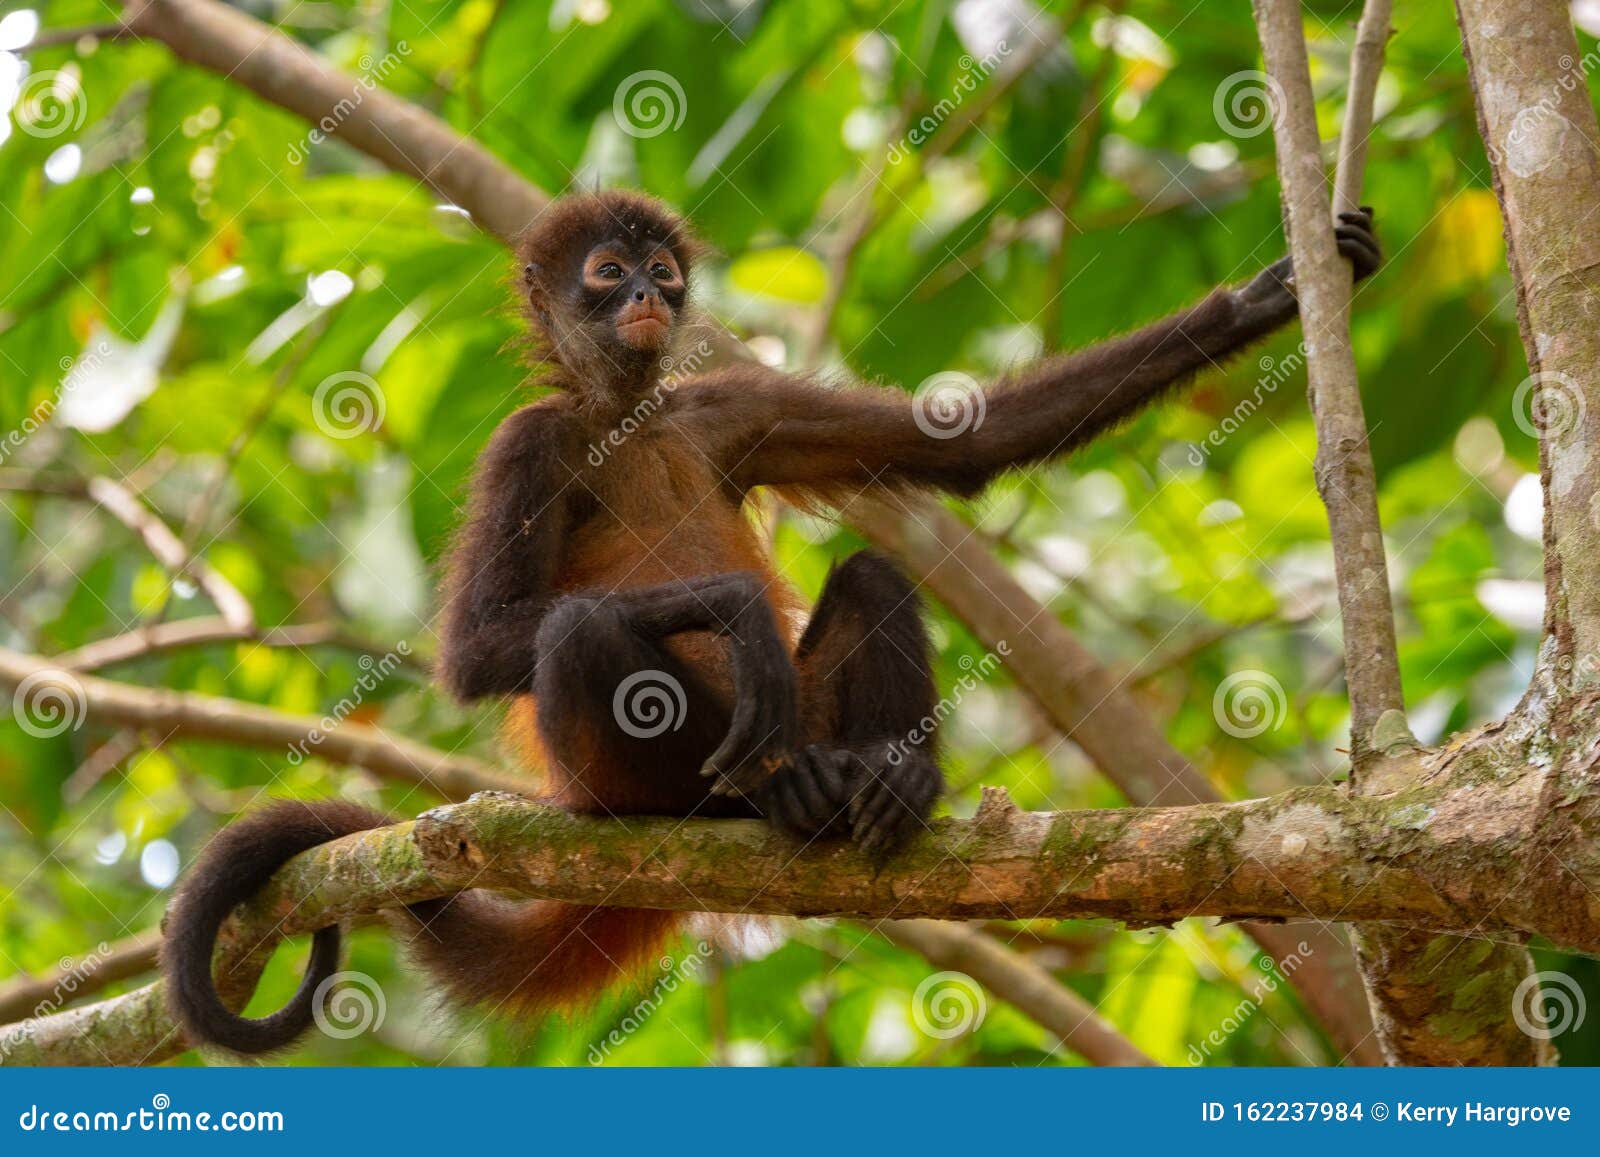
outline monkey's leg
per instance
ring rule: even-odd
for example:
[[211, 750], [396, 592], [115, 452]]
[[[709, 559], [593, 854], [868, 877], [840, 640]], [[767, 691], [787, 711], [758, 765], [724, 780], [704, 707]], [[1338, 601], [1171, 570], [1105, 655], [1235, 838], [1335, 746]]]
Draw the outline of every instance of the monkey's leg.
[[773, 820], [802, 834], [847, 832], [864, 847], [881, 847], [912, 831], [927, 817], [944, 783], [932, 750], [936, 692], [930, 667], [928, 638], [915, 588], [891, 562], [876, 553], [862, 551], [832, 572], [798, 648], [805, 737], [809, 742], [759, 801]]
[[[726, 797], [753, 789], [787, 761], [796, 743], [795, 670], [757, 577], [741, 573], [671, 583], [601, 596], [574, 595], [562, 600], [542, 623], [535, 651], [541, 656], [535, 687], [543, 735], [562, 724], [545, 705], [547, 695], [564, 696], [563, 685], [574, 679], [591, 711], [605, 698], [613, 719], [600, 731], [609, 746], [630, 738], [642, 741], [652, 764], [678, 768], [689, 758], [702, 774], [720, 776], [711, 793]], [[705, 631], [728, 639], [734, 698], [730, 717], [700, 675], [660, 645], [662, 639], [686, 631]], [[694, 728], [680, 737], [678, 713], [692, 710]], [[658, 713], [642, 717], [633, 707]]]

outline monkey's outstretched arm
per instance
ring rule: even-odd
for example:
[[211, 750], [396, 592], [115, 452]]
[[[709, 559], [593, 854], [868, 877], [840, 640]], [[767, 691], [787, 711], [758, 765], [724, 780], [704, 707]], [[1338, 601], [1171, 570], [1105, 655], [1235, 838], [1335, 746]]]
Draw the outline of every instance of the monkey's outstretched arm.
[[450, 557], [437, 673], [443, 685], [460, 701], [531, 690], [536, 659], [535, 642], [538, 625], [558, 595], [552, 587], [560, 562], [563, 541], [570, 527], [575, 474], [565, 465], [572, 450], [570, 428], [565, 415], [535, 406], [517, 411], [500, 424], [480, 457], [473, 480], [469, 516]]
[[[936, 486], [962, 495], [977, 492], [1001, 471], [1041, 461], [1083, 445], [1200, 370], [1219, 363], [1290, 321], [1297, 312], [1287, 257], [1239, 288], [1220, 287], [1198, 304], [1137, 331], [1072, 354], [1048, 358], [969, 397], [913, 399], [895, 391], [868, 389], [839, 390], [773, 373], [726, 401], [745, 422], [729, 474], [745, 485], [778, 485], [829, 492], [873, 482]], [[1352, 261], [1357, 278], [1371, 274], [1381, 261], [1368, 210], [1342, 215], [1336, 233], [1340, 252]]]

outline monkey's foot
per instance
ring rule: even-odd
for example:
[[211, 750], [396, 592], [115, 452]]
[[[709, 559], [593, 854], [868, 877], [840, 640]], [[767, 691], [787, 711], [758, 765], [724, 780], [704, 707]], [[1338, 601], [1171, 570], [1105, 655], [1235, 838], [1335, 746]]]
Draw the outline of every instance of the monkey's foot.
[[930, 755], [923, 748], [910, 746], [901, 741], [891, 741], [856, 754], [861, 776], [849, 804], [850, 837], [865, 851], [888, 849], [922, 827], [944, 786], [942, 773]]
[[930, 756], [922, 749], [896, 740], [862, 746], [811, 745], [796, 753], [792, 761], [756, 798], [764, 813], [773, 823], [800, 836], [847, 834], [865, 850], [886, 849], [913, 832], [930, 811], [943, 786], [942, 774]]
[[808, 746], [794, 753], [789, 764], [753, 797], [764, 815], [776, 825], [799, 836], [810, 837], [834, 831], [843, 832], [846, 828], [851, 797], [862, 784], [857, 755], [849, 749], [818, 744]]

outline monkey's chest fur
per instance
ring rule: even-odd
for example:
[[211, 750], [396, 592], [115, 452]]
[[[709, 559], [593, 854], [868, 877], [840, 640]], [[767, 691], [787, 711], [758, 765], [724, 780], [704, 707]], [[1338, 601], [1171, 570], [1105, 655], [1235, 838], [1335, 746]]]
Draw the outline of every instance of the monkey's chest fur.
[[[781, 629], [796, 637], [804, 603], [796, 591], [774, 571], [768, 550], [740, 495], [733, 492], [719, 472], [667, 415], [658, 415], [657, 420], [613, 447], [598, 466], [590, 459], [583, 462], [578, 481], [593, 499], [589, 515], [567, 541], [558, 586], [567, 592], [585, 589], [623, 590], [736, 571], [758, 573]], [[729, 691], [724, 644], [704, 633], [684, 633], [666, 641], [672, 651], [707, 674], [713, 686]]]

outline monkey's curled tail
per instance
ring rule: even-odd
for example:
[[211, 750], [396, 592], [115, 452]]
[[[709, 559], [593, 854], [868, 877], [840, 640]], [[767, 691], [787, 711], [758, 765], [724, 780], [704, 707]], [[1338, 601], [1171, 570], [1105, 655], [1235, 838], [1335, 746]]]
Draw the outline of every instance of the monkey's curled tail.
[[[637, 976], [673, 935], [683, 916], [675, 912], [578, 906], [545, 901], [509, 901], [481, 892], [471, 892], [413, 905], [394, 921], [398, 933], [410, 932], [410, 951], [456, 1000], [514, 1017], [582, 1007], [608, 987]], [[197, 860], [168, 909], [161, 955], [168, 1005], [191, 1042], [213, 1044], [247, 1055], [286, 1049], [314, 1023], [317, 990], [339, 967], [341, 937], [337, 925], [316, 931], [304, 980], [286, 1007], [259, 1020], [240, 1016], [225, 1006], [212, 980], [211, 963], [219, 929], [236, 906], [257, 894], [288, 859], [321, 843], [395, 822], [378, 812], [342, 801], [280, 801], [259, 809], [221, 830]]]
[[670, 911], [585, 906], [540, 900], [507, 900], [485, 892], [469, 892], [412, 906], [409, 913], [419, 926], [410, 948], [420, 963], [441, 982], [454, 1000], [502, 1015], [521, 1017], [584, 1007], [606, 989], [640, 976], [677, 931], [684, 914]]
[[237, 1015], [222, 1002], [210, 973], [213, 952], [220, 926], [235, 907], [259, 891], [283, 863], [303, 851], [342, 836], [387, 825], [394, 821], [378, 812], [342, 801], [279, 801], [244, 817], [220, 831], [197, 860], [167, 911], [160, 964], [166, 980], [167, 1004], [192, 1042], [216, 1044], [240, 1053], [264, 1053], [287, 1047], [313, 1023], [317, 988], [339, 968], [340, 930], [332, 926], [316, 931], [306, 975], [294, 996], [282, 1010], [257, 1020]]

